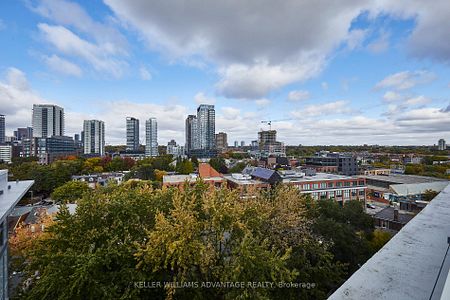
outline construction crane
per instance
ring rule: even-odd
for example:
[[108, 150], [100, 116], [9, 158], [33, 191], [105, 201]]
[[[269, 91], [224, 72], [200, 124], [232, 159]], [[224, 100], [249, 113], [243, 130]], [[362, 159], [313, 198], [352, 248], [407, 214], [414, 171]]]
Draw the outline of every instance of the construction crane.
[[293, 119], [280, 119], [278, 120], [264, 120], [260, 122], [263, 123], [269, 125], [269, 129], [272, 130], [272, 126], [271, 128], [272, 122], [275, 122], [288, 121]]

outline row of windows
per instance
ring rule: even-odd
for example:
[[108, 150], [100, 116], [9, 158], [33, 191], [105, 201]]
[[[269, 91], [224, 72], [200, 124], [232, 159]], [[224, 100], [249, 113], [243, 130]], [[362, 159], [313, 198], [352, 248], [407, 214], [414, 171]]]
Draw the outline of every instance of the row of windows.
[[345, 191], [339, 190], [335, 191], [323, 192], [315, 192], [311, 193], [311, 196], [315, 199], [330, 199], [339, 198], [350, 199], [350, 195], [352, 199], [357, 198], [364, 198], [365, 196], [365, 190], [361, 189], [354, 189], [352, 190], [343, 190]]
[[364, 181], [358, 181], [354, 180], [356, 181], [342, 181], [332, 182], [312, 183], [308, 183], [300, 185], [302, 190], [310, 190], [323, 189], [339, 187], [361, 186], [364, 186]]

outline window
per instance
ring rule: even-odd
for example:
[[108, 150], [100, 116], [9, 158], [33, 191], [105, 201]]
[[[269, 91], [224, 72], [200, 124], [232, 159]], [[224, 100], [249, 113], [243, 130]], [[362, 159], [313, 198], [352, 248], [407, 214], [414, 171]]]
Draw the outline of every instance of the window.
[[327, 193], [325, 192], [321, 192], [320, 195], [320, 199], [323, 200], [327, 199]]
[[325, 189], [327, 185], [325, 184], [327, 183], [321, 183], [320, 186], [321, 189]]
[[318, 183], [314, 183], [313, 185], [313, 189], [318, 189], [319, 188], [319, 184]]
[[342, 182], [336, 182], [336, 187], [342, 187]]
[[363, 190], [359, 190], [359, 194], [360, 196], [364, 196], [365, 195], [365, 191]]
[[310, 184], [303, 184], [303, 190], [310, 190], [311, 188], [310, 189]]
[[344, 193], [344, 198], [349, 198], [350, 195], [350, 191], [349, 190], [345, 190]]
[[333, 186], [333, 182], [329, 182], [328, 184], [328, 188], [332, 188]]
[[362, 186], [364, 185], [364, 181], [360, 180], [362, 181], [359, 181], [359, 185]]
[[350, 187], [350, 183], [351, 182], [348, 181], [344, 182], [344, 186], [348, 187], [349, 185]]
[[357, 186], [357, 181], [353, 181], [352, 184], [353, 186]]
[[342, 195], [342, 190], [338, 190], [337, 192], [336, 190], [336, 195], [337, 197], [341, 197]]

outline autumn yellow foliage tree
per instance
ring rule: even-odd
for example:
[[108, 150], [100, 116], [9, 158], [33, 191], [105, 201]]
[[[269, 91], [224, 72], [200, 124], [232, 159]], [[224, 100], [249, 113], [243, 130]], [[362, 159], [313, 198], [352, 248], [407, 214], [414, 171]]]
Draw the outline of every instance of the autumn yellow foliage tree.
[[[308, 200], [293, 188], [281, 187], [268, 193], [254, 191], [252, 197], [241, 198], [239, 192], [226, 189], [212, 189], [201, 181], [192, 187], [187, 186], [182, 190], [171, 188], [155, 190], [146, 181], [135, 181], [85, 194], [78, 202], [77, 214], [71, 215], [63, 206], [53, 225], [48, 227], [46, 236], [38, 240], [27, 254], [29, 275], [39, 272], [40, 278], [24, 296], [28, 299], [263, 299], [325, 299], [330, 289], [336, 288], [343, 278], [343, 264], [334, 261], [327, 242], [310, 230], [310, 226], [314, 221], [309, 216], [307, 208]], [[244, 282], [242, 287], [230, 287], [202, 288], [202, 284], [209, 282], [219, 283], [234, 282]], [[309, 288], [281, 288], [276, 285], [282, 282], [305, 283], [314, 284]], [[158, 282], [163, 285], [154, 288], [139, 288], [136, 282]], [[164, 285], [164, 282], [179, 283], [198, 283], [197, 287], [179, 288], [173, 285]], [[248, 284], [253, 282], [274, 284], [267, 287], [255, 287]]]

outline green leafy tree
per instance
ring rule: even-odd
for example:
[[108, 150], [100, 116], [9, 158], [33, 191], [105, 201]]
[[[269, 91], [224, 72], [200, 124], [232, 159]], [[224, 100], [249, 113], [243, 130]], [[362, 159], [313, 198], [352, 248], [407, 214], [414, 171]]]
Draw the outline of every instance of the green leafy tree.
[[195, 168], [197, 168], [199, 164], [198, 158], [196, 156], [192, 156], [191, 158], [191, 162], [192, 162]]
[[245, 168], [247, 164], [243, 162], [239, 162], [236, 164], [228, 170], [228, 173], [241, 173]]
[[214, 169], [223, 174], [228, 173], [228, 169], [223, 158], [219, 157], [215, 157], [210, 159], [209, 163]]
[[176, 167], [176, 172], [180, 173], [181, 174], [189, 174], [194, 172], [194, 166], [192, 162], [186, 159], [178, 161]]
[[69, 203], [73, 203], [77, 200], [81, 198], [84, 194], [89, 192], [90, 190], [89, 186], [84, 182], [74, 181], [70, 181], [55, 189], [51, 195], [52, 200], [56, 202]]
[[427, 189], [424, 193], [422, 197], [423, 200], [426, 201], [430, 201], [436, 197], [439, 193], [433, 190], [429, 189]]
[[[78, 202], [77, 212], [72, 216], [64, 205], [52, 225], [48, 227], [46, 233], [34, 241], [27, 252], [29, 264], [28, 273], [33, 280], [32, 287], [24, 294], [25, 299], [258, 299], [322, 299], [343, 280], [343, 264], [334, 261], [330, 248], [331, 244], [310, 230], [315, 221], [309, 212], [307, 200], [296, 189], [279, 187], [270, 194], [255, 192], [254, 196], [242, 201], [238, 192], [225, 189], [215, 190], [200, 181], [193, 187], [186, 186], [184, 190], [174, 189], [155, 190], [145, 181], [130, 181], [118, 186], [113, 186], [87, 193]], [[310, 289], [251, 288], [247, 284], [242, 288], [182, 288], [165, 287], [150, 289], [136, 289], [132, 282], [178, 282], [314, 282], [317, 287]], [[38, 270], [40, 278], [34, 277]]]
[[346, 264], [348, 269], [348, 274], [352, 273], [360, 267], [373, 253], [369, 243], [374, 227], [372, 218], [369, 215], [365, 214], [362, 202], [354, 201], [346, 202], [344, 206], [339, 205], [337, 202], [328, 200], [312, 202], [309, 207], [315, 221], [312, 227], [314, 232], [323, 237], [325, 241], [331, 243], [331, 250], [334, 255], [334, 261]]
[[391, 238], [392, 237], [390, 233], [385, 231], [379, 230], [378, 229], [373, 232], [372, 238], [370, 241], [370, 245], [373, 251], [374, 252], [375, 252], [381, 249]]

